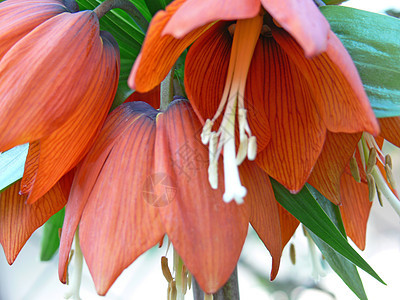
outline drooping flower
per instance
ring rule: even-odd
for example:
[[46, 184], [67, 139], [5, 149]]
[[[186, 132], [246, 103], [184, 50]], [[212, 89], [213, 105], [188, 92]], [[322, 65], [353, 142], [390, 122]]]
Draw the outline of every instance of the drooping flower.
[[1, 50], [3, 54], [0, 61], [0, 151], [5, 151], [17, 145], [29, 142], [30, 146], [21, 187], [21, 193], [28, 194], [28, 203], [33, 203], [51, 189], [54, 184], [81, 160], [93, 142], [106, 117], [116, 92], [119, 75], [119, 52], [117, 43], [109, 33], [99, 31], [99, 22], [95, 13], [90, 11], [69, 12], [61, 1], [52, 0], [46, 1], [13, 0], [3, 2], [0, 6], [0, 24], [10, 22], [10, 9], [16, 18], [9, 26], [1, 27], [0, 32]]
[[[141, 92], [149, 91], [164, 78], [183, 50], [195, 41], [189, 50], [185, 66], [185, 86], [188, 97], [194, 109], [204, 124], [203, 141], [209, 145], [212, 155], [209, 170], [210, 184], [215, 187], [214, 181], [218, 157], [223, 151], [225, 174], [225, 200], [241, 201], [246, 192], [239, 179], [237, 167], [246, 157], [251, 160], [256, 159], [257, 164], [292, 192], [298, 192], [307, 180], [321, 152], [328, 132], [353, 133], [367, 131], [374, 135], [378, 134], [378, 125], [355, 67], [349, 55], [339, 40], [329, 28], [328, 24], [312, 0], [300, 1], [274, 1], [258, 0], [238, 1], [232, 0], [215, 2], [193, 0], [171, 2], [166, 10], [158, 13], [152, 20], [141, 53], [135, 63], [129, 81], [130, 86]], [[215, 9], [209, 10], [211, 4]]]
[[367, 223], [373, 199], [377, 195], [381, 197], [386, 197], [399, 214], [400, 203], [393, 176], [390, 156], [385, 156], [382, 149], [383, 141], [386, 140], [400, 148], [400, 117], [379, 119], [381, 134], [375, 138], [367, 133], [361, 134], [328, 134], [327, 141], [308, 181], [312, 185], [316, 188], [328, 199], [334, 203], [339, 205], [347, 234], [360, 249], [365, 249]]
[[[226, 282], [236, 265], [245, 239], [250, 222], [268, 248], [273, 258], [271, 277], [276, 277], [282, 250], [298, 225], [298, 221], [276, 203], [268, 175], [256, 165], [251, 166], [246, 162], [241, 167], [242, 180], [248, 185], [249, 191], [245, 205], [227, 204], [223, 202], [221, 189], [212, 190], [207, 181], [208, 156], [207, 149], [200, 141], [201, 124], [187, 101], [175, 99], [165, 112], [159, 112], [143, 102], [131, 102], [122, 104], [110, 114], [95, 144], [78, 168], [67, 205], [61, 239], [59, 272], [60, 280], [65, 281], [66, 266], [73, 237], [78, 225], [81, 248], [99, 294], [105, 294], [122, 271], [144, 252], [159, 242], [166, 233], [185, 265], [206, 292], [211, 293], [216, 291]], [[223, 176], [218, 176], [219, 185], [223, 185]]]

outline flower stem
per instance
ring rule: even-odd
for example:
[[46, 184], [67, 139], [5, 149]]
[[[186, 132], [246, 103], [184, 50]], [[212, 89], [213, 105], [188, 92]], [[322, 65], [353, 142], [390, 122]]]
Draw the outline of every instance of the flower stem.
[[[240, 299], [239, 292], [238, 277], [237, 268], [236, 266], [232, 274], [228, 280], [223, 287], [214, 294], [212, 299], [215, 300], [230, 300], [235, 299], [239, 300]], [[193, 292], [194, 300], [199, 300], [208, 299], [210, 298], [206, 298], [204, 293], [201, 289], [196, 280], [193, 280]]]
[[164, 80], [162, 81], [160, 89], [160, 110], [165, 111], [170, 103], [172, 102], [174, 93], [174, 87], [173, 83], [174, 75], [174, 68], [176, 67], [172, 67], [172, 68]]
[[94, 10], [99, 19], [103, 17], [106, 13], [115, 8], [119, 8], [123, 10], [130, 15], [133, 20], [143, 33], [146, 33], [149, 23], [140, 12], [133, 3], [128, 0], [106, 0], [97, 7]]

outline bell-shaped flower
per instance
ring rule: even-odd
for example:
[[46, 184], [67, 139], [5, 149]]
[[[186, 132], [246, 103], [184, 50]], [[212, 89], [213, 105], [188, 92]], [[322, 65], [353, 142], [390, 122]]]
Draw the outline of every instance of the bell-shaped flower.
[[[268, 175], [256, 165], [245, 162], [241, 167], [242, 180], [248, 185], [249, 192], [244, 205], [222, 202], [222, 189], [213, 190], [208, 183], [207, 176], [209, 157], [207, 148], [201, 143], [200, 134], [202, 126], [188, 102], [184, 100], [174, 100], [163, 113], [142, 102], [131, 102], [122, 104], [109, 115], [99, 136], [89, 153], [78, 167], [67, 205], [61, 239], [59, 272], [60, 280], [65, 281], [67, 262], [73, 238], [78, 226], [80, 245], [99, 294], [104, 295], [122, 271], [144, 252], [158, 243], [166, 233], [188, 269], [207, 293], [216, 292], [227, 280], [237, 264], [250, 222], [269, 250], [273, 259], [271, 278], [275, 277], [278, 270], [282, 250], [298, 225], [298, 221], [276, 203]], [[220, 171], [217, 180], [222, 187], [223, 179]]]
[[184, 49], [194, 42], [186, 56], [185, 73], [185, 86], [188, 97], [194, 109], [204, 124], [203, 142], [209, 144], [210, 151], [216, 154], [209, 166], [210, 184], [217, 187], [213, 180], [216, 169], [215, 162], [223, 152], [225, 175], [225, 200], [241, 201], [247, 190], [241, 185], [237, 166], [246, 158], [256, 161], [258, 165], [292, 192], [298, 192], [307, 180], [322, 150], [328, 132], [353, 133], [367, 131], [376, 136], [379, 128], [356, 69], [349, 55], [313, 1], [309, 0], [300, 1], [234, 0], [217, 1], [189, 0], [185, 1], [174, 1], [163, 11], [158, 13], [152, 20], [141, 52], [132, 70], [129, 82], [132, 88], [144, 92], [154, 88], [166, 75]]
[[[25, 168], [24, 176], [21, 183], [21, 193], [28, 194], [28, 203], [32, 203], [45, 194], [59, 179], [76, 165], [84, 156], [93, 142], [101, 127], [111, 106], [117, 87], [119, 75], [119, 52], [117, 43], [109, 33], [99, 31], [99, 20], [93, 11], [72, 12], [60, 12], [65, 9], [59, 1], [48, 1], [12, 0], [1, 3], [10, 3], [1, 8], [6, 9], [16, 4], [23, 17], [16, 19], [12, 28], [6, 27], [7, 34], [13, 28], [24, 27], [27, 22], [32, 30], [20, 34], [12, 46], [5, 52], [0, 61], [0, 151], [5, 151], [17, 145], [29, 142], [30, 146]], [[39, 18], [35, 15], [50, 15], [47, 20], [40, 19], [39, 25], [29, 20]], [[0, 24], [9, 20], [9, 14], [2, 14], [0, 6]], [[2, 35], [3, 26], [0, 30], [0, 45], [8, 35]], [[24, 11], [25, 3], [29, 9]]]

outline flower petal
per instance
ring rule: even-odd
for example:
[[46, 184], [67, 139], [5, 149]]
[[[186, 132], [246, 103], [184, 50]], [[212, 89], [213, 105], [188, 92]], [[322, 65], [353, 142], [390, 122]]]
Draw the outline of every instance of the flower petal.
[[400, 117], [392, 117], [390, 118], [383, 118], [379, 119], [379, 121], [381, 129], [380, 136], [382, 137], [391, 143], [398, 147], [400, 147]]
[[54, 214], [64, 207], [67, 201], [67, 197], [58, 182], [51, 190], [35, 203], [31, 205], [26, 204], [26, 197], [19, 195], [20, 185], [19, 180], [0, 194], [0, 242], [3, 247], [8, 263], [12, 265], [20, 251], [26, 242], [35, 230], [41, 226]]
[[4, 55], [16, 42], [27, 34], [36, 27], [50, 18], [67, 11], [66, 8], [61, 1], [56, 0], [44, 2], [22, 1], [12, 1], [8, 0], [0, 3], [0, 39], [2, 42], [0, 45], [0, 60]]
[[243, 185], [247, 187], [248, 193], [244, 200], [246, 205], [250, 208], [250, 222], [252, 226], [269, 251], [272, 257], [271, 281], [275, 278], [278, 272], [283, 248], [282, 243], [281, 228], [280, 217], [278, 207], [270, 181], [269, 176], [254, 163], [250, 163], [246, 161], [241, 164], [239, 169]]
[[225, 1], [203, 0], [186, 0], [173, 15], [163, 31], [163, 34], [168, 34], [172, 35], [176, 38], [182, 38], [192, 31], [204, 25], [220, 20], [230, 20], [245, 19], [255, 17], [260, 11], [260, 0], [233, 0]]
[[[118, 86], [119, 68], [119, 58], [118, 47], [115, 41], [103, 32], [103, 54], [93, 79], [93, 83], [89, 86], [85, 94], [82, 98], [75, 111], [67, 121], [59, 128], [46, 137], [40, 139], [39, 159], [37, 165], [30, 163], [30, 154], [26, 163], [25, 172], [28, 176], [23, 178], [21, 185], [21, 193], [28, 193], [28, 203], [33, 203], [51, 188], [61, 177], [78, 163], [89, 150], [99, 132], [113, 101]], [[34, 167], [35, 172], [31, 171], [30, 167]], [[35, 177], [30, 176], [33, 172]]]
[[[198, 39], [191, 47], [186, 58], [185, 71], [185, 86], [187, 94], [192, 106], [202, 123], [207, 119], [212, 119], [218, 108], [224, 90], [227, 74], [232, 43], [232, 39], [228, 31], [229, 22], [218, 22]], [[259, 152], [265, 148], [270, 139], [270, 131], [267, 116], [264, 111], [263, 94], [264, 90], [263, 87], [264, 83], [261, 69], [263, 65], [264, 54], [260, 55], [262, 46], [258, 42], [256, 49], [250, 68], [246, 87], [245, 104], [247, 111], [247, 119], [251, 130], [257, 139], [257, 151]], [[220, 126], [221, 119], [218, 119], [214, 125], [215, 131]]]
[[80, 102], [87, 89], [93, 81], [93, 75], [101, 56], [102, 44], [98, 30], [99, 26], [97, 17], [93, 12], [85, 11], [76, 13], [62, 13], [41, 24], [12, 47], [0, 61], [0, 95], [1, 99], [0, 106], [0, 152], [17, 145], [34, 141], [48, 134], [63, 124]]
[[208, 25], [203, 26], [193, 31], [182, 39], [177, 39], [169, 35], [164, 37], [162, 33], [167, 23], [184, 1], [178, 0], [168, 5], [165, 11], [160, 11], [153, 17], [140, 53], [135, 62], [128, 80], [128, 84], [131, 88], [140, 92], [146, 92], [154, 88], [164, 79], [183, 51], [207, 29]]
[[[184, 83], [186, 92], [189, 100], [200, 121], [204, 124], [207, 119], [212, 119], [217, 110], [221, 98], [224, 90], [227, 74], [232, 43], [232, 39], [227, 29], [229, 24], [225, 22], [218, 22], [203, 34], [191, 47], [186, 57], [185, 66], [185, 72]], [[214, 125], [217, 129], [218, 124]]]
[[379, 134], [379, 126], [364, 90], [362, 83], [355, 66], [349, 54], [334, 33], [330, 30], [327, 51], [311, 59], [307, 59], [303, 54], [299, 45], [291, 38], [289, 34], [282, 30], [273, 30], [273, 36], [302, 73], [308, 83], [313, 95], [314, 102], [328, 130], [334, 132], [342, 132], [351, 133], [363, 131], [367, 131], [374, 135]]
[[111, 151], [117, 142], [120, 136], [124, 135], [126, 130], [144, 113], [144, 110], [140, 111], [141, 103], [130, 103], [121, 105], [114, 110], [108, 117], [96, 141], [91, 150], [80, 164], [77, 171], [71, 191], [66, 210], [60, 246], [59, 263], [59, 277], [62, 282], [66, 281], [65, 273], [69, 254], [74, 235], [91, 192], [96, 182], [98, 176]]
[[263, 80], [259, 86], [264, 86], [264, 91], [259, 95], [263, 97], [264, 110], [268, 117], [271, 131], [271, 140], [267, 147], [258, 154], [256, 161], [268, 174], [277, 180], [293, 193], [297, 192], [301, 189], [308, 178], [315, 163], [322, 149], [325, 138], [326, 129], [312, 101], [312, 96], [305, 79], [298, 68], [293, 64], [280, 46], [271, 38], [262, 38], [262, 54], [258, 55], [264, 55], [264, 68], [254, 69], [252, 76], [259, 77]]
[[316, 188], [319, 192], [336, 205], [340, 204], [340, 179], [342, 174], [346, 168], [350, 159], [356, 150], [357, 144], [361, 137], [361, 133], [352, 134], [340, 133], [332, 133], [328, 131], [323, 149], [308, 180], [309, 183]]
[[[80, 221], [79, 232], [82, 251], [91, 273], [98, 293], [104, 295], [123, 270], [131, 264], [137, 257], [160, 241], [165, 233], [158, 212], [158, 208], [154, 203], [152, 198], [147, 196], [146, 182], [152, 179], [152, 168], [153, 162], [150, 158], [154, 156], [155, 123], [146, 116], [142, 116], [125, 132], [114, 146], [103, 166], [89, 197]], [[103, 234], [97, 235], [93, 232], [98, 231]]]
[[261, 0], [262, 5], [267, 11], [286, 31], [290, 33], [301, 46], [307, 57], [311, 57], [325, 51], [327, 46], [328, 33], [330, 29], [330, 25], [312, 0], [304, 0], [300, 1], [296, 0]]
[[[165, 112], [157, 117], [157, 132], [155, 160], [155, 172], [165, 173], [175, 183], [176, 195], [172, 197], [169, 205], [160, 208], [160, 214], [168, 235], [174, 247], [203, 290], [208, 293], [214, 293], [227, 281], [237, 264], [248, 229], [249, 215], [244, 205], [240, 206], [233, 202], [225, 203], [222, 198], [222, 189], [215, 190], [211, 189], [208, 179], [208, 149], [201, 143], [200, 134], [202, 126], [187, 101], [174, 101]], [[221, 188], [224, 183], [220, 172], [218, 184]], [[222, 159], [218, 168], [222, 171]]]
[[146, 103], [152, 106], [153, 108], [158, 109], [160, 106], [160, 85], [159, 85], [154, 88], [148, 92], [142, 93], [136, 91], [129, 96], [124, 102], [124, 103], [136, 101], [141, 101]]
[[352, 176], [344, 172], [341, 178], [341, 193], [342, 205], [339, 207], [342, 214], [343, 222], [345, 227], [346, 233], [361, 250], [365, 249], [366, 232], [367, 222], [372, 204], [369, 200], [369, 193], [367, 183], [357, 183]]

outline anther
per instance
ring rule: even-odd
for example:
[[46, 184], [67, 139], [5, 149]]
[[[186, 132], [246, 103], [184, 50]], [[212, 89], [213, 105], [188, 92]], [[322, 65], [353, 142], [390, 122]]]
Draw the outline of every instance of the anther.
[[367, 181], [369, 193], [369, 201], [372, 203], [376, 193], [376, 186], [375, 181], [372, 175], [371, 174], [367, 174]]
[[292, 264], [295, 265], [296, 263], [296, 256], [295, 247], [293, 243], [291, 243], [290, 246], [290, 259]]
[[377, 195], [378, 197], [378, 201], [381, 207], [383, 207], [382, 196], [382, 194], [378, 187], [376, 186]]
[[162, 272], [167, 281], [170, 283], [173, 281], [173, 278], [168, 265], [168, 258], [164, 256], [161, 257], [161, 262]]
[[392, 161], [392, 159], [390, 155], [388, 153], [385, 157], [385, 165], [388, 165], [390, 168], [391, 169], [393, 168]]
[[372, 169], [376, 164], [377, 154], [377, 152], [375, 148], [371, 148], [369, 154], [368, 163], [367, 161], [367, 166], [366, 170], [367, 174], [371, 173]]
[[356, 181], [360, 183], [361, 181], [360, 173], [359, 170], [357, 161], [355, 157], [353, 156], [350, 160], [350, 170], [351, 174], [355, 180]]
[[393, 189], [397, 189], [396, 185], [392, 171], [392, 170], [388, 164], [385, 164], [385, 168], [386, 176], [387, 179], [391, 185]]

